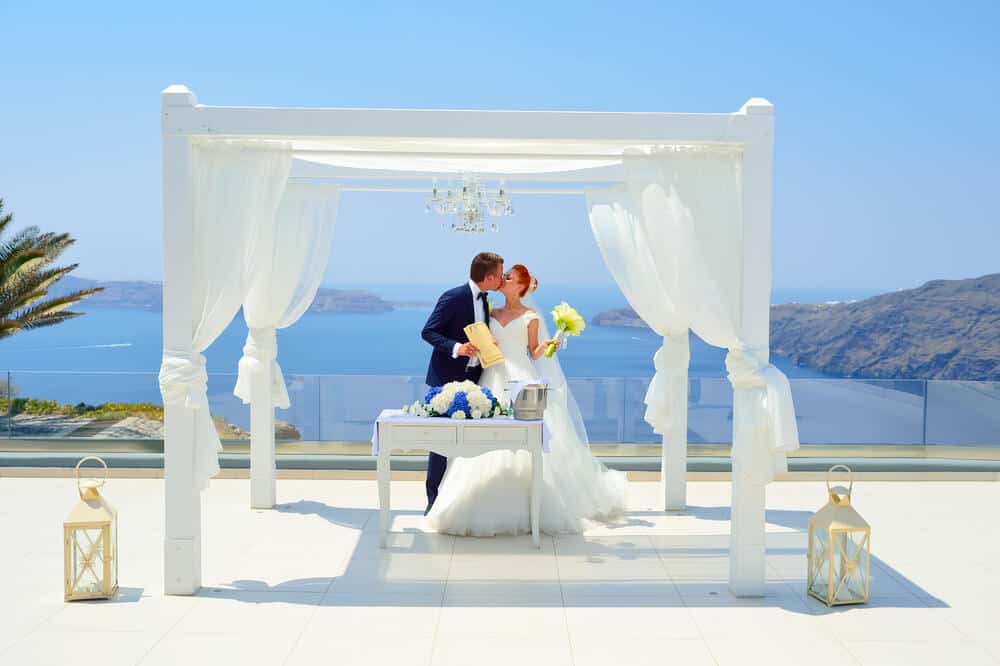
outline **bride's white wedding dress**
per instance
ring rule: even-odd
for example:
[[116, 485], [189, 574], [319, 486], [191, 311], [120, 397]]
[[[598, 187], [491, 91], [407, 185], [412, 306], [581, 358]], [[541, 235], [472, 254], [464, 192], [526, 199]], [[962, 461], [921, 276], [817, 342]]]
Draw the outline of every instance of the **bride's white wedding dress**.
[[[577, 533], [583, 530], [587, 521], [611, 518], [624, 510], [625, 473], [608, 470], [591, 454], [585, 431], [557, 361], [546, 361], [544, 374], [550, 385], [544, 420], [551, 435], [550, 450], [544, 457], [540, 528], [547, 533]], [[435, 504], [426, 518], [429, 529], [451, 534], [478, 536], [530, 533], [531, 455], [526, 451], [493, 451], [474, 458], [451, 458]], [[503, 326], [494, 318], [490, 320], [490, 329], [505, 358], [505, 363], [485, 369], [479, 383], [488, 388], [498, 397], [505, 396], [508, 381], [538, 380], [540, 374], [528, 351], [528, 323], [539, 316], [530, 311]], [[544, 339], [544, 322], [540, 321], [539, 339]]]

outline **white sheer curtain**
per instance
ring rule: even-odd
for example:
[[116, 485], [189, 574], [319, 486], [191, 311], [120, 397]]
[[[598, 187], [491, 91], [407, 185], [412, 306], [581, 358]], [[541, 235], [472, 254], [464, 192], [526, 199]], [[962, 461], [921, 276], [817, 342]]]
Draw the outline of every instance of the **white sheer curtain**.
[[680, 319], [689, 322], [691, 329], [708, 343], [729, 349], [726, 364], [733, 389], [751, 391], [751, 413], [736, 415], [754, 436], [766, 437], [772, 453], [772, 460], [760, 461], [748, 472], [764, 483], [773, 478], [774, 472], [784, 468], [784, 453], [798, 447], [798, 436], [788, 379], [768, 361], [768, 350], [747, 345], [741, 326], [742, 289], [741, 152], [733, 148], [692, 146], [664, 148], [641, 152], [627, 151], [624, 164], [631, 199], [638, 213], [633, 217], [642, 231], [664, 290], [672, 297]]
[[686, 443], [687, 382], [689, 359], [689, 341], [688, 326], [675, 304], [676, 283], [661, 279], [659, 268], [654, 261], [643, 228], [639, 223], [628, 192], [624, 189], [588, 190], [587, 199], [592, 230], [606, 265], [630, 305], [651, 328], [665, 339], [654, 357], [655, 375], [648, 388], [645, 398], [646, 410], [645, 419], [659, 435], [679, 437]]
[[219, 470], [218, 455], [222, 447], [209, 410], [204, 351], [221, 333], [237, 313], [260, 261], [259, 239], [264, 229], [272, 228], [291, 165], [290, 145], [274, 142], [207, 140], [193, 141], [193, 229], [191, 270], [194, 284], [191, 352], [165, 349], [159, 379], [164, 404], [182, 405], [195, 411], [195, 478], [202, 489]]
[[289, 408], [289, 400], [282, 371], [277, 362], [276, 329], [288, 327], [299, 319], [312, 302], [319, 287], [329, 259], [339, 197], [339, 188], [327, 185], [288, 183], [277, 214], [277, 221], [269, 237], [261, 239], [262, 257], [243, 304], [244, 315], [249, 331], [239, 366], [239, 373], [234, 393], [247, 404], [251, 398], [251, 376], [265, 363], [271, 363], [271, 387], [272, 405], [279, 408]]

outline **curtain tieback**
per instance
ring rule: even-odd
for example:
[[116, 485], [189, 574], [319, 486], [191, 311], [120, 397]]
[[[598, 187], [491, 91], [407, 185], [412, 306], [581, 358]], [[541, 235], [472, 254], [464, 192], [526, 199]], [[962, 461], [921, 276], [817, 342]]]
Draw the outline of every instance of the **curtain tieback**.
[[726, 359], [728, 377], [734, 389], [765, 389], [758, 408], [766, 414], [766, 421], [760, 424], [768, 427], [770, 444], [773, 451], [785, 452], [797, 449], [800, 445], [790, 385], [786, 376], [776, 367], [761, 359], [765, 357], [766, 351], [749, 347], [738, 347], [729, 350]]
[[207, 381], [206, 360], [203, 354], [195, 352], [189, 353], [164, 350], [159, 377], [161, 393], [165, 404], [182, 406], [192, 409], [200, 409], [207, 406]]
[[210, 413], [207, 392], [206, 358], [202, 354], [195, 352], [182, 352], [164, 349], [159, 377], [159, 382], [164, 405], [185, 407], [194, 411], [194, 477], [198, 488], [202, 490], [208, 488], [209, 480], [219, 472], [218, 454], [222, 451], [221, 442]]
[[246, 404], [251, 402], [251, 376], [263, 370], [265, 363], [271, 363], [271, 395], [272, 405], [285, 410], [290, 406], [290, 402], [282, 371], [277, 361], [276, 328], [250, 328], [243, 350], [243, 355], [238, 364], [238, 376], [234, 394]]
[[[665, 332], [662, 344], [654, 356], [655, 373], [648, 387], [644, 401], [647, 406], [644, 417], [657, 434], [665, 435], [676, 418], [677, 410], [686, 410], [686, 387], [677, 385], [682, 381], [686, 383], [690, 357], [689, 334], [687, 330], [675, 332]], [[684, 404], [677, 404], [682, 400]]]

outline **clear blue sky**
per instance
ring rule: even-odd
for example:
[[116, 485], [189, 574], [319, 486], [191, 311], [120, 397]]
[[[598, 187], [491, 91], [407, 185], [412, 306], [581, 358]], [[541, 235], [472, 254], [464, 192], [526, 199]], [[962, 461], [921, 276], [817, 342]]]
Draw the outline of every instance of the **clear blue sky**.
[[[158, 279], [161, 273], [158, 91], [170, 83], [185, 83], [208, 104], [729, 112], [753, 96], [767, 97], [776, 105], [777, 129], [774, 224], [774, 283], [777, 288], [894, 289], [936, 278], [965, 277], [999, 271], [996, 202], [1000, 181], [1000, 40], [998, 3], [830, 3], [818, 9], [811, 3], [476, 3], [182, 2], [165, 3], [0, 3], [0, 193], [20, 223], [73, 233], [79, 241], [70, 258], [81, 263], [78, 275], [100, 278]], [[462, 278], [469, 256], [483, 246], [529, 264], [549, 282], [610, 283], [590, 235], [582, 202], [574, 199], [523, 199], [508, 233], [470, 241], [441, 232], [414, 196], [344, 197], [328, 284], [412, 281], [450, 285]]]

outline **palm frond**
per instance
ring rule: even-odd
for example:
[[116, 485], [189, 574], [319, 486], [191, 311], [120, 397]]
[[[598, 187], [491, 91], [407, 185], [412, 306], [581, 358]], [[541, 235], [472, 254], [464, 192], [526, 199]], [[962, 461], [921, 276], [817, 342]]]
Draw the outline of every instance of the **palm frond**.
[[95, 288], [87, 290], [75, 292], [62, 296], [46, 300], [21, 310], [14, 314], [14, 319], [24, 322], [28, 322], [34, 319], [60, 312], [74, 305], [86, 297], [103, 290], [103, 288]]
[[[84, 314], [66, 309], [87, 297], [104, 290], [97, 287], [50, 298], [49, 291], [56, 282], [77, 268], [77, 264], [61, 267], [51, 266], [65, 250], [76, 242], [68, 233], [41, 232], [37, 227], [29, 226], [0, 242], [0, 338], [10, 337], [20, 331], [53, 325]], [[4, 201], [0, 197], [0, 236], [4, 235], [13, 220], [13, 214], [4, 212]]]
[[4, 234], [3, 233], [13, 220], [13, 213], [8, 213], [4, 214], [4, 202], [3, 198], [0, 198], [0, 235]]
[[82, 312], [62, 311], [38, 317], [30, 320], [5, 323], [7, 325], [0, 325], [0, 338], [9, 337], [19, 331], [24, 330], [29, 330], [54, 325], [82, 315]]

